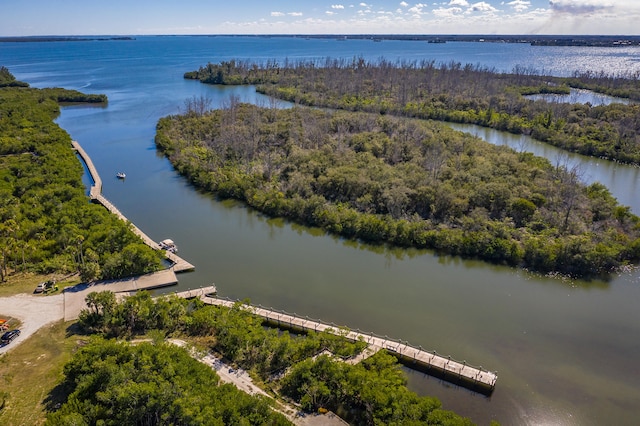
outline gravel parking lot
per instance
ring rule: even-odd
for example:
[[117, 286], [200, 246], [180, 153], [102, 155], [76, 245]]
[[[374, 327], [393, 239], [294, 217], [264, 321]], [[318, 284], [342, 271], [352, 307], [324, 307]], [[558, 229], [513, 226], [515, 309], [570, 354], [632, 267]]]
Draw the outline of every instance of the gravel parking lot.
[[17, 346], [42, 327], [60, 320], [64, 318], [64, 296], [60, 294], [49, 296], [40, 295], [36, 296], [25, 294], [19, 294], [14, 296], [0, 298], [0, 318], [4, 316], [8, 316], [19, 319], [23, 324], [20, 326], [21, 334], [8, 345], [0, 347], [0, 354], [8, 351]]

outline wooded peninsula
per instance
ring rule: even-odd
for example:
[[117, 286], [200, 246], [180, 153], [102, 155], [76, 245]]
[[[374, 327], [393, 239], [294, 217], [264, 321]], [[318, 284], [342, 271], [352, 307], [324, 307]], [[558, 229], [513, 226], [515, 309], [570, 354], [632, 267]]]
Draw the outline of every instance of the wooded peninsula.
[[[472, 103], [454, 87], [470, 87], [466, 80], [475, 80], [476, 101], [490, 104], [492, 88], [504, 87], [500, 79], [490, 72], [446, 66], [431, 73], [410, 66], [398, 68], [384, 62], [376, 66], [359, 61], [351, 64], [327, 60], [328, 69], [306, 63], [280, 67], [229, 63], [208, 66], [187, 76], [200, 78], [204, 82], [226, 84], [260, 83], [258, 90], [296, 102], [290, 110], [269, 106], [244, 105], [232, 98], [223, 108], [208, 112], [206, 98], [185, 101], [185, 115], [166, 117], [157, 125], [156, 143], [179, 171], [197, 185], [223, 198], [236, 198], [271, 216], [280, 216], [343, 236], [373, 243], [390, 243], [402, 247], [431, 248], [444, 253], [522, 267], [545, 273], [556, 272], [576, 277], [605, 277], [620, 267], [640, 260], [639, 218], [620, 205], [603, 185], [580, 183], [581, 170], [569, 167], [560, 160], [555, 164], [524, 152], [498, 147], [425, 119], [434, 114], [400, 114], [420, 92], [423, 98], [438, 98], [441, 106], [450, 101]], [[559, 120], [552, 109], [561, 106], [522, 100], [522, 105], [545, 106], [549, 129]], [[523, 73], [520, 81], [526, 84], [527, 94], [544, 89], [538, 78]], [[515, 117], [496, 111], [509, 102], [497, 102], [489, 117], [502, 117], [508, 123]], [[517, 100], [526, 86], [510, 89]], [[433, 76], [433, 86], [428, 91], [421, 83]], [[300, 104], [333, 109], [306, 108]]]
[[286, 62], [282, 65], [275, 61], [258, 64], [245, 61], [232, 61], [206, 65], [198, 70], [186, 73], [185, 78], [196, 79], [209, 84], [253, 84], [259, 92], [297, 104], [353, 111], [362, 111], [401, 116], [464, 123], [470, 123], [518, 134], [530, 135], [536, 139], [572, 152], [634, 164], [640, 164], [640, 104], [613, 103], [609, 105], [596, 106], [526, 99], [523, 95], [556, 93], [568, 94], [572, 88], [587, 89], [600, 93], [640, 101], [640, 75], [611, 75], [587, 72], [564, 78], [540, 75], [534, 70], [517, 67], [510, 73], [500, 73], [493, 69], [471, 64], [463, 65], [459, 63], [437, 64], [433, 61], [417, 62], [391, 62], [383, 60], [374, 63], [355, 58], [351, 61], [340, 59], [327, 59], [323, 61]]

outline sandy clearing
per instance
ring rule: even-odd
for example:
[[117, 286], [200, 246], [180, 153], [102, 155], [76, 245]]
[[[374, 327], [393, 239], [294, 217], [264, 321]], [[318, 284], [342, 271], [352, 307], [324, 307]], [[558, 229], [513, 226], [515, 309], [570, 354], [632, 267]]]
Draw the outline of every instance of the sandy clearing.
[[0, 318], [4, 315], [13, 317], [19, 319], [22, 323], [20, 336], [7, 345], [0, 347], [0, 354], [4, 353], [19, 345], [42, 327], [63, 319], [64, 315], [64, 303], [63, 294], [59, 294], [51, 296], [22, 294], [0, 298]]

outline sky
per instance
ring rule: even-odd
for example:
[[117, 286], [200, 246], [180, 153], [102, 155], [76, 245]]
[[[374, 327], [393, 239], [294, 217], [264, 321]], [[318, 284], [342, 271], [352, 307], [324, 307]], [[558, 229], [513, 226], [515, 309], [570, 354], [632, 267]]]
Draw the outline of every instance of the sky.
[[418, 3], [408, 0], [327, 1], [319, 0], [115, 0], [106, 1], [87, 0], [0, 0], [0, 36], [55, 35], [143, 35], [166, 34], [534, 34], [577, 34], [640, 35], [640, 0], [446, 0]]

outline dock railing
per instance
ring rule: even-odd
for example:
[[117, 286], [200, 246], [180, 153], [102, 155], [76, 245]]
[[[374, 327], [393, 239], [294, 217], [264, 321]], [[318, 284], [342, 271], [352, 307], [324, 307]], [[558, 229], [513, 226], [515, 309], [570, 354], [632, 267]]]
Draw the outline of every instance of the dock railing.
[[483, 367], [470, 364], [466, 360], [458, 361], [451, 357], [440, 354], [435, 350], [426, 350], [420, 345], [414, 345], [404, 340], [348, 327], [298, 314], [259, 305], [249, 305], [242, 301], [220, 296], [212, 297], [200, 297], [206, 303], [231, 307], [239, 302], [242, 309], [246, 309], [254, 314], [262, 317], [267, 321], [284, 328], [303, 331], [330, 332], [354, 341], [362, 340], [372, 346], [381, 348], [396, 356], [404, 364], [409, 367], [419, 369], [431, 375], [485, 394], [489, 394], [493, 391], [497, 378], [497, 372], [488, 370]]

